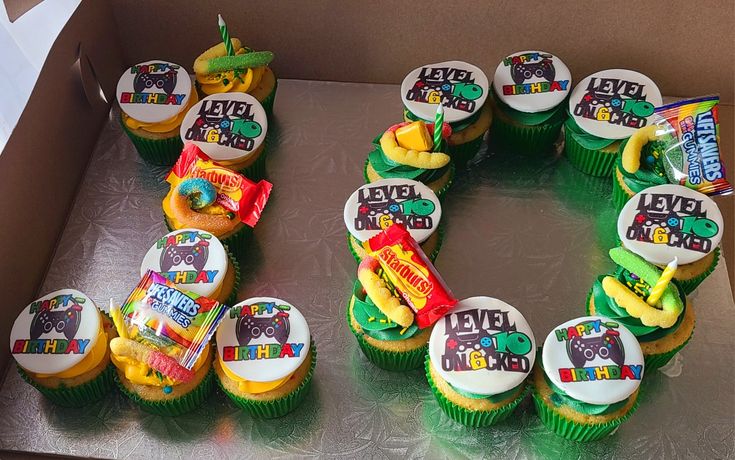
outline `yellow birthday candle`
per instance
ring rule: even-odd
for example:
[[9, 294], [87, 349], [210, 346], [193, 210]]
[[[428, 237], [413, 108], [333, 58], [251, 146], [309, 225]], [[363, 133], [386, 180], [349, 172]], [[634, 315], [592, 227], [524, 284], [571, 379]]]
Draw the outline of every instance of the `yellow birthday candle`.
[[675, 275], [678, 268], [678, 258], [675, 257], [667, 266], [651, 291], [646, 301], [649, 305], [654, 306], [657, 304], [671, 280]]

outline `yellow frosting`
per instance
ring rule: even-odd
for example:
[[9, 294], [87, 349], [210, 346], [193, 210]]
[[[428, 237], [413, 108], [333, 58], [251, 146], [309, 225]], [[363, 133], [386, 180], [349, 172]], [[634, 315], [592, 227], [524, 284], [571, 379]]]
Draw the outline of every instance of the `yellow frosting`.
[[53, 374], [29, 373], [34, 377], [41, 379], [46, 378], [58, 378], [62, 379], [73, 378], [83, 374], [95, 368], [104, 358], [108, 345], [108, 337], [104, 329], [102, 318], [100, 316], [100, 325], [96, 339], [93, 346], [87, 355], [78, 363], [69, 369], [58, 373]]
[[161, 122], [143, 122], [135, 119], [123, 113], [123, 120], [127, 127], [131, 129], [142, 129], [142, 130], [154, 133], [163, 133], [171, 131], [180, 126], [186, 114], [190, 108], [198, 102], [198, 94], [192, 85], [190, 96], [186, 105], [177, 115]]
[[[234, 69], [226, 72], [210, 73], [206, 72], [206, 62], [210, 59], [227, 55], [224, 43], [219, 43], [209, 49], [199, 56], [195, 62], [194, 69], [196, 75], [196, 79], [202, 92], [208, 95], [217, 93], [236, 92], [243, 92], [247, 93], [258, 87], [265, 71], [265, 67], [248, 68], [238, 72], [236, 77]], [[236, 54], [240, 55], [249, 51], [240, 45], [240, 40], [233, 38], [231, 41], [237, 50]]]
[[[168, 386], [174, 386], [180, 383], [165, 375], [161, 380], [154, 371], [153, 373], [147, 364], [139, 362], [127, 357], [122, 357], [111, 353], [111, 359], [114, 365], [119, 369], [123, 370], [126, 378], [136, 384], [161, 387]], [[208, 344], [191, 370], [195, 372], [205, 364], [209, 354], [210, 347]]]
[[242, 393], [257, 394], [275, 390], [284, 384], [292, 377], [293, 373], [279, 380], [268, 382], [257, 382], [244, 379], [240, 377], [229, 369], [221, 359], [222, 358], [218, 356], [219, 363], [221, 368], [227, 377], [234, 381], [238, 382], [238, 388]]

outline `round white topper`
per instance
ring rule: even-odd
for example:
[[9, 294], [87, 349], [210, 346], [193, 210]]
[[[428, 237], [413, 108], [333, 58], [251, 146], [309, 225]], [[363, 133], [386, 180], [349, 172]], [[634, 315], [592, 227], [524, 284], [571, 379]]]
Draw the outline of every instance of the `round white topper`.
[[229, 261], [226, 250], [218, 238], [208, 232], [191, 228], [187, 228], [168, 233], [156, 241], [146, 254], [141, 264], [140, 272], [142, 277], [149, 270], [159, 273], [180, 288], [203, 296], [208, 297], [216, 292], [220, 287], [227, 273]]
[[10, 336], [10, 351], [19, 365], [30, 372], [46, 374], [55, 374], [68, 370], [80, 362], [95, 346], [101, 324], [99, 312], [94, 302], [84, 294], [74, 289], [62, 289], [48, 294], [31, 303], [19, 315], [13, 325]]
[[455, 308], [435, 324], [429, 342], [429, 352], [431, 363], [442, 378], [458, 389], [476, 394], [489, 396], [509, 391], [522, 383], [532, 369], [535, 361], [536, 347], [533, 333], [527, 321], [518, 310], [504, 302], [490, 297], [479, 296], [465, 299], [459, 302]]
[[501, 101], [516, 110], [528, 113], [536, 113], [552, 109], [562, 103], [571, 89], [572, 79], [568, 67], [557, 57], [547, 52], [535, 50], [515, 52], [504, 58], [496, 69], [493, 81], [494, 93]]
[[118, 81], [116, 96], [122, 111], [133, 119], [143, 122], [152, 123], [165, 121], [179, 114], [187, 105], [192, 89], [192, 82], [187, 72], [182, 66], [164, 61], [152, 60], [135, 65], [126, 70]]
[[404, 79], [401, 86], [401, 97], [405, 106], [411, 113], [424, 120], [431, 122], [435, 120], [437, 105], [441, 100], [444, 107], [444, 121], [448, 123], [461, 121], [468, 118], [479, 111], [487, 99], [489, 89], [489, 85], [487, 77], [482, 70], [471, 64], [459, 61], [448, 61], [439, 63], [426, 65], [413, 70]]
[[180, 129], [180, 136], [184, 142], [193, 142], [207, 155], [215, 161], [229, 161], [245, 159], [254, 153], [264, 141], [268, 130], [268, 123], [266, 113], [259, 101], [251, 95], [237, 92], [214, 94], [204, 98], [191, 107], [185, 116]]
[[623, 139], [629, 137], [638, 129], [646, 125], [655, 108], [662, 105], [662, 97], [659, 89], [649, 77], [634, 71], [622, 69], [612, 69], [597, 72], [585, 78], [576, 85], [569, 99], [569, 112], [580, 128], [589, 133], [605, 139]]
[[690, 188], [678, 185], [667, 184], [647, 188], [633, 196], [625, 205], [619, 215], [617, 225], [619, 238], [625, 247], [653, 264], [666, 265], [676, 257], [679, 265], [691, 263], [701, 259], [714, 250], [720, 243], [724, 230], [723, 217], [716, 203], [709, 197]]
[[389, 225], [396, 223], [404, 225], [414, 239], [420, 243], [426, 241], [436, 230], [439, 225], [442, 211], [440, 201], [433, 191], [423, 183], [408, 179], [393, 178], [381, 180], [361, 186], [348, 199], [344, 208], [344, 220], [350, 234], [359, 241], [363, 242], [376, 235]]
[[293, 305], [280, 299], [269, 297], [258, 297], [245, 300], [231, 307], [217, 331], [216, 340], [219, 357], [223, 365], [235, 374], [244, 379], [256, 382], [270, 382], [285, 378], [294, 372], [305, 360], [310, 348], [310, 334], [309, 327], [304, 317]]
[[587, 316], [568, 321], [556, 327], [547, 337], [544, 343], [542, 355], [543, 368], [551, 382], [571, 397], [589, 404], [606, 405], [621, 401], [632, 395], [639, 386], [644, 370], [644, 359], [639, 343], [636, 338], [627, 328], [616, 322], [600, 316]]

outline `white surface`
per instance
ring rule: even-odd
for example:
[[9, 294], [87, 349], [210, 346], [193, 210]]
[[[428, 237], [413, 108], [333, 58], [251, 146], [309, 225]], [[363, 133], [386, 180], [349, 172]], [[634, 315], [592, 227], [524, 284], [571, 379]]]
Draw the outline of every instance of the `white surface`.
[[[572, 88], [572, 77], [568, 68], [561, 59], [545, 51], [533, 50], [527, 50], [514, 53], [508, 56], [499, 63], [494, 75], [493, 84], [495, 95], [504, 103], [516, 110], [528, 113], [536, 113], [552, 109], [562, 103]], [[547, 84], [558, 84], [559, 90], [552, 91], [522, 94], [505, 93], [504, 86]], [[506, 64], [505, 60], [515, 58], [519, 60], [526, 58], [525, 62], [519, 64], [529, 72], [522, 82], [513, 79], [515, 63]], [[548, 59], [553, 70], [554, 76], [548, 80], [543, 74], [543, 69], [536, 66], [545, 59]]]
[[[447, 315], [436, 323], [432, 332], [429, 343], [429, 353], [432, 364], [441, 377], [454, 386], [465, 391], [482, 395], [495, 395], [511, 390], [522, 383], [533, 367], [536, 354], [536, 344], [533, 332], [527, 321], [519, 311], [503, 301], [489, 297], [480, 296], [464, 299]], [[500, 369], [491, 370], [486, 367], [465, 370], [445, 369], [442, 363], [449, 340], [453, 340], [456, 345], [456, 352], [452, 349], [451, 353], [458, 353], [471, 362], [470, 353], [478, 352], [490, 367], [501, 365], [494, 356], [498, 341], [491, 336], [509, 330], [524, 334], [530, 341], [529, 351], [521, 356], [510, 353], [497, 353], [497, 357], [507, 357], [509, 363], [513, 359], [522, 360], [527, 363], [527, 368], [519, 371]], [[456, 337], [450, 336], [447, 332], [447, 321], [457, 332]], [[494, 344], [488, 347], [483, 346], [480, 342], [485, 337]], [[457, 337], [466, 339], [458, 342]]]
[[1, 153], [23, 111], [51, 47], [61, 30], [82, 0], [47, 0], [36, 6], [12, 23], [9, 22], [4, 2], [0, 2], [0, 75], [0, 151]]
[[[161, 238], [162, 239], [175, 235], [197, 233], [194, 242], [189, 238], [185, 241], [173, 245], [177, 250], [178, 256], [175, 260], [166, 255], [167, 260], [180, 263], [171, 266], [167, 273], [174, 274], [190, 271], [199, 275], [204, 271], [209, 275], [206, 282], [175, 283], [178, 288], [192, 292], [207, 297], [213, 294], [221, 285], [227, 272], [229, 260], [226, 252], [221, 242], [215, 236], [203, 231], [189, 228], [171, 232]], [[141, 277], [149, 270], [161, 273], [164, 254], [169, 246], [158, 247], [157, 240], [144, 256], [140, 269]], [[198, 271], [193, 264], [197, 264], [195, 257], [187, 257], [191, 247], [203, 241], [208, 242], [206, 264]], [[209, 235], [207, 239], [199, 238], [199, 234]]]
[[[722, 215], [716, 203], [708, 196], [684, 186], [666, 184], [648, 188], [632, 197], [625, 205], [618, 217], [617, 226], [618, 235], [624, 246], [653, 264], [666, 265], [677, 256], [679, 265], [687, 264], [700, 260], [719, 246], [724, 230], [724, 223]], [[688, 234], [678, 231], [684, 227], [682, 223], [669, 224], [668, 219], [673, 218], [680, 220], [688, 217], [695, 217], [699, 219], [710, 219], [717, 227], [717, 233], [710, 238], [693, 238], [693, 234]], [[636, 218], [641, 212], [638, 208], [642, 197], [652, 214], [646, 218], [645, 227], [635, 230]], [[708, 245], [706, 252], [677, 246], [681, 242], [692, 244]], [[663, 232], [662, 237], [667, 239], [670, 243], [656, 243], [654, 232], [658, 229]], [[688, 201], [679, 201], [670, 206], [670, 201], [679, 198]], [[702, 215], [694, 213], [701, 206]], [[646, 231], [650, 232], [648, 237], [644, 236]]]
[[[426, 241], [438, 228], [442, 214], [441, 203], [432, 190], [422, 183], [413, 180], [396, 178], [394, 179], [383, 179], [360, 187], [350, 196], [345, 204], [343, 216], [346, 226], [351, 235], [359, 241], [364, 242], [382, 231], [381, 220], [388, 220], [403, 224], [415, 240], [420, 243]], [[434, 206], [433, 212], [425, 216], [416, 215], [412, 218], [410, 213], [405, 220], [404, 215], [406, 203], [419, 199], [430, 201]], [[390, 206], [398, 206], [402, 210], [394, 212], [390, 210]], [[361, 210], [364, 205], [368, 211]], [[359, 216], [364, 216], [358, 223]]]

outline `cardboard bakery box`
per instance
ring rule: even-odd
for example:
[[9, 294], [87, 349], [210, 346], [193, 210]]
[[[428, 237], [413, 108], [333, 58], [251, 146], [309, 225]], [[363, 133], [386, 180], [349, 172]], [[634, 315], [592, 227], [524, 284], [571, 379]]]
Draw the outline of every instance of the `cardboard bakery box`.
[[[641, 2], [626, 0], [610, 5], [563, 2], [541, 8], [533, 1], [478, 3], [467, 0], [446, 2], [427, 1], [419, 8], [412, 2], [349, 2], [329, 0], [315, 2], [254, 0], [245, 3], [234, 0], [188, 2], [185, 7], [178, 4], [172, 16], [172, 2], [161, 0], [83, 0], [55, 41], [24, 111], [0, 157], [0, 233], [6, 237], [0, 248], [0, 279], [5, 280], [3, 310], [6, 320], [0, 323], [0, 335], [7, 343], [10, 327], [18, 311], [36, 297], [101, 128], [109, 122], [118, 76], [129, 65], [158, 57], [189, 66], [200, 52], [217, 41], [216, 18], [220, 12], [237, 35], [256, 48], [273, 50], [277, 57], [272, 66], [279, 78], [399, 84], [407, 71], [423, 63], [455, 58], [472, 62], [490, 74], [504, 54], [513, 50], [547, 48], [565, 60], [577, 80], [599, 69], [622, 67], [638, 70], [655, 80], [664, 95], [679, 97], [719, 94], [721, 98], [721, 136], [726, 165], [735, 172], [733, 115], [735, 62], [732, 58], [735, 35], [733, 8], [709, 2]], [[728, 265], [733, 268], [733, 197], [717, 197], [728, 227], [722, 243]], [[11, 22], [41, 1], [37, 0], [4, 0]], [[9, 360], [7, 347], [0, 347], [0, 367], [6, 368]], [[610, 18], [609, 9], [628, 13], [622, 18]]]

